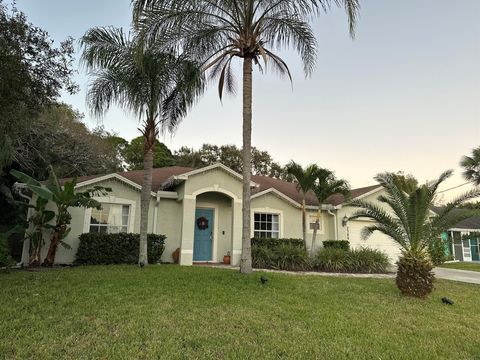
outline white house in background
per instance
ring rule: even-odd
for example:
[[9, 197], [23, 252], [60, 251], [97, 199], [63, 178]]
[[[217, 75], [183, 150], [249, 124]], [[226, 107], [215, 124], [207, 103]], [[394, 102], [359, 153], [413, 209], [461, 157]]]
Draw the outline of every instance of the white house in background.
[[[154, 169], [148, 228], [148, 232], [167, 235], [166, 248], [161, 261], [172, 262], [172, 252], [179, 248], [181, 265], [191, 265], [196, 262], [221, 262], [224, 255], [230, 252], [234, 266], [239, 263], [241, 253], [242, 201], [242, 176], [224, 165], [216, 164], [198, 169], [177, 166]], [[82, 177], [78, 178], [77, 189], [98, 185], [113, 188], [107, 196], [96, 198], [104, 205], [101, 211], [77, 208], [70, 209], [72, 216], [71, 231], [65, 240], [72, 249], [59, 248], [54, 263], [67, 264], [75, 260], [79, 235], [86, 232], [140, 232], [140, 194], [144, 171], [125, 172]], [[292, 183], [264, 176], [252, 176], [251, 225], [251, 237], [302, 238], [301, 195]], [[393, 241], [378, 232], [366, 241], [361, 239], [361, 229], [371, 221], [359, 219], [348, 221], [349, 216], [356, 210], [345, 205], [345, 199], [340, 195], [333, 195], [322, 205], [316, 247], [321, 247], [324, 240], [349, 240], [352, 247], [367, 247], [381, 250], [387, 254], [392, 262], [398, 258], [400, 249]], [[306, 199], [308, 214], [308, 245], [312, 236], [319, 204], [313, 193], [308, 193]], [[363, 199], [374, 202], [384, 189], [379, 184], [352, 190], [352, 198]], [[27, 262], [29, 245], [25, 242], [22, 260]]]

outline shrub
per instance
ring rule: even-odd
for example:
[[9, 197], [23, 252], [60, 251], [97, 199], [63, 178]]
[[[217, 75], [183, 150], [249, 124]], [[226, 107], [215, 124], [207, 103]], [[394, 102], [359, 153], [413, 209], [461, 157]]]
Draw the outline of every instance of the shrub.
[[324, 248], [333, 248], [338, 249], [349, 250], [350, 246], [349, 245], [349, 241], [345, 240], [325, 240], [327, 241], [323, 241], [323, 244]]
[[390, 265], [389, 259], [387, 255], [379, 250], [366, 248], [356, 249], [350, 250], [350, 256], [351, 260], [352, 272], [365, 273], [387, 273]]
[[320, 271], [331, 272], [349, 272], [350, 267], [348, 263], [348, 250], [341, 249], [337, 248], [329, 248], [328, 247], [319, 250], [315, 258], [315, 268]]
[[299, 239], [265, 239], [252, 239], [252, 263], [253, 267], [258, 268], [274, 269], [296, 271], [306, 271], [312, 269], [312, 265], [308, 255], [303, 246], [303, 240]]
[[[106, 234], [104, 233], [86, 233], [79, 236], [80, 242], [76, 257], [75, 264], [86, 264], [90, 265], [99, 264], [134, 264], [138, 262], [139, 254], [139, 247], [140, 235], [131, 233]], [[164, 245], [166, 237], [165, 235], [148, 234], [147, 242], [148, 244], [148, 262], [153, 264], [159, 262], [165, 247]]]
[[7, 270], [12, 266], [14, 265], [14, 262], [10, 254], [10, 250], [7, 238], [2, 234], [0, 234], [0, 268], [6, 268]]
[[447, 257], [445, 253], [445, 246], [443, 242], [440, 238], [434, 238], [429, 242], [428, 251], [433, 264], [435, 266], [439, 265], [443, 263], [447, 260]]
[[280, 244], [288, 243], [299, 247], [304, 247], [304, 243], [302, 239], [292, 238], [283, 238], [279, 239], [273, 238], [252, 238], [251, 241], [252, 246], [254, 245], [258, 245], [265, 246], [269, 248], [275, 248]]
[[402, 255], [397, 262], [398, 270], [397, 269], [396, 283], [402, 294], [408, 296], [423, 298], [432, 292], [433, 289], [434, 275], [432, 271], [433, 267], [431, 260], [420, 256], [415, 256], [407, 253]]
[[320, 271], [331, 272], [356, 273], [385, 273], [388, 271], [389, 263], [389, 259], [385, 254], [378, 250], [363, 248], [350, 250], [346, 250], [337, 248], [324, 248], [318, 252], [315, 258], [315, 269]]

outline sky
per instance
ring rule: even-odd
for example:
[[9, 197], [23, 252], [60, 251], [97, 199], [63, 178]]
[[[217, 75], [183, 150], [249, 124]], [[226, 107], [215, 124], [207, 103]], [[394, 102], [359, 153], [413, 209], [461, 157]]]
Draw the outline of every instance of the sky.
[[[317, 67], [311, 77], [305, 78], [297, 53], [281, 52], [292, 72], [294, 85], [272, 73], [262, 74], [254, 70], [253, 95], [253, 125], [252, 142], [257, 148], [268, 151], [276, 161], [285, 164], [292, 159], [304, 165], [315, 163], [334, 170], [337, 176], [347, 179], [354, 188], [375, 184], [373, 177], [378, 173], [386, 171], [401, 171], [412, 174], [422, 183], [437, 178], [445, 169], [455, 169], [455, 175], [440, 189], [446, 189], [465, 183], [458, 164], [462, 156], [469, 154], [473, 148], [480, 145], [480, 0], [361, 0], [361, 11], [355, 39], [350, 38], [345, 14], [342, 9], [333, 9], [312, 24], [318, 43]], [[17, 0], [17, 7], [26, 14], [30, 22], [46, 30], [57, 43], [70, 36], [77, 40], [91, 27], [112, 25], [129, 29], [131, 16], [130, 0]], [[160, 140], [173, 150], [183, 146], [198, 148], [204, 143], [242, 145], [242, 109], [241, 96], [228, 96], [220, 103], [216, 84], [211, 83], [209, 89], [179, 126], [175, 134], [163, 136]], [[85, 121], [90, 128], [100, 124], [129, 140], [139, 135], [136, 118], [113, 107], [102, 120], [92, 117], [84, 101], [89, 80], [85, 70], [79, 67], [75, 78], [81, 89], [76, 95], [63, 94], [61, 99], [85, 114]], [[470, 187], [466, 185], [443, 193], [445, 201]], [[236, 62], [237, 74], [240, 81], [240, 62]], [[77, 43], [77, 60], [81, 52]]]

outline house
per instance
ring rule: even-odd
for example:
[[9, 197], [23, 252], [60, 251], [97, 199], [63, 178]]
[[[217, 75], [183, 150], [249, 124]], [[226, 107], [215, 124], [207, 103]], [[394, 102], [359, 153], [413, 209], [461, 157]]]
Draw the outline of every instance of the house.
[[[221, 164], [216, 164], [198, 169], [177, 166], [153, 169], [153, 176], [148, 228], [149, 233], [165, 234], [167, 239], [162, 261], [171, 262], [173, 252], [179, 247], [181, 265], [191, 265], [195, 262], [220, 262], [225, 254], [230, 253], [234, 265], [239, 264], [241, 252], [242, 210], [242, 175]], [[70, 209], [72, 217], [71, 231], [65, 241], [72, 249], [59, 247], [55, 261], [58, 265], [72, 263], [75, 259], [79, 235], [86, 232], [140, 232], [140, 194], [144, 171], [131, 171], [120, 173], [80, 177], [77, 186], [79, 190], [97, 185], [113, 188], [107, 196], [95, 198], [102, 203], [102, 210], [77, 208]], [[293, 183], [262, 176], [252, 176], [251, 223], [251, 237], [302, 238], [301, 195]], [[384, 251], [392, 261], [396, 260], [400, 252], [398, 246], [384, 235], [376, 233], [366, 241], [361, 239], [361, 229], [372, 222], [366, 220], [347, 220], [356, 209], [345, 206], [345, 199], [340, 195], [334, 195], [321, 207], [319, 228], [315, 248], [319, 248], [324, 240], [348, 239], [353, 247], [366, 246]], [[309, 247], [318, 211], [318, 203], [313, 193], [309, 193], [306, 198], [308, 223], [307, 235]], [[384, 189], [380, 185], [375, 185], [352, 190], [352, 197], [375, 201]], [[29, 243], [25, 242], [22, 260], [27, 262]], [[44, 247], [45, 253], [48, 245]]]
[[[442, 238], [447, 245], [445, 250], [446, 254], [452, 256], [453, 260], [466, 261], [480, 261], [480, 256], [479, 252], [480, 248], [480, 216], [473, 216], [457, 223], [445, 233], [442, 234]], [[453, 216], [457, 216], [459, 212], [466, 210], [460, 209], [453, 210]], [[435, 208], [434, 211], [440, 210], [442, 208]]]

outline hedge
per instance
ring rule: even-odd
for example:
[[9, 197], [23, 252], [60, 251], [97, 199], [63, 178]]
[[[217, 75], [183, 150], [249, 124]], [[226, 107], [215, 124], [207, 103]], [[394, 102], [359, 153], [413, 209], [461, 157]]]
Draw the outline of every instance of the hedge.
[[333, 248], [338, 249], [349, 250], [350, 246], [349, 245], [349, 241], [345, 240], [325, 240], [327, 241], [323, 241], [323, 247], [326, 248]]
[[334, 248], [325, 248], [320, 250], [319, 251], [314, 260], [314, 267], [316, 271], [347, 273], [387, 273], [390, 264], [387, 255], [380, 251], [375, 249], [364, 248], [349, 250]]
[[297, 271], [304, 271], [312, 269], [312, 264], [308, 255], [304, 248], [304, 243], [302, 239], [288, 238], [284, 239], [264, 238], [252, 238], [252, 264], [254, 268], [262, 268]]
[[270, 248], [275, 248], [282, 244], [288, 243], [294, 246], [304, 247], [304, 243], [302, 239], [294, 238], [279, 238], [281, 239], [273, 238], [252, 238], [251, 241], [251, 245], [253, 246], [255, 245], [266, 246]]
[[[79, 236], [80, 241], [76, 256], [75, 264], [82, 265], [119, 264], [133, 264], [138, 263], [140, 234], [130, 233], [118, 233], [114, 234], [98, 233], [86, 233]], [[165, 247], [166, 235], [148, 234], [147, 243], [148, 241], [148, 262], [152, 264], [160, 262], [160, 259]]]

